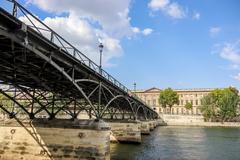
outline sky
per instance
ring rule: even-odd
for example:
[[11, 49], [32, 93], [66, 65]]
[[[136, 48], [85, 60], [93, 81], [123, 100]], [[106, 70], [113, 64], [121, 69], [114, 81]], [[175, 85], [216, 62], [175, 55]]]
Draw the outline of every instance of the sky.
[[[98, 64], [99, 64], [99, 54], [98, 47], [99, 41], [103, 43], [103, 66], [105, 70], [129, 88], [133, 90], [133, 84], [137, 83], [137, 89], [147, 89], [152, 87], [165, 88], [169, 87], [176, 88], [219, 88], [233, 86], [240, 88], [240, 0], [90, 0], [92, 1], [81, 0], [17, 0], [51, 28], [61, 35]], [[10, 7], [1, 0], [2, 6]], [[18, 15], [21, 20], [25, 20], [22, 15]]]

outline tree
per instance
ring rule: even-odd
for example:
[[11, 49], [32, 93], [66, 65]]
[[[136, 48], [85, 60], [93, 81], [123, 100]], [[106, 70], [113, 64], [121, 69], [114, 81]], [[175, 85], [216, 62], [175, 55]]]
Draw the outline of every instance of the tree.
[[201, 100], [203, 100], [203, 104], [201, 108], [203, 115], [207, 121], [217, 120], [218, 119], [222, 121], [222, 122], [230, 120], [235, 117], [237, 116], [237, 108], [239, 104], [240, 100], [237, 89], [236, 89], [232, 87], [228, 87], [230, 88], [220, 89], [216, 89], [211, 92], [206, 96]]
[[218, 102], [219, 111], [218, 111], [220, 119], [221, 119], [223, 123], [224, 121], [229, 120], [235, 117], [236, 117], [237, 113], [237, 108], [239, 104], [239, 100], [238, 92], [237, 92], [231, 88], [228, 88], [223, 90], [223, 93], [221, 97]]
[[164, 108], [170, 107], [168, 108], [170, 108], [170, 112], [171, 114], [171, 109], [174, 104], [179, 104], [179, 97], [177, 93], [178, 92], [173, 91], [171, 88], [167, 88], [167, 89], [160, 91], [159, 102], [162, 106]]
[[212, 121], [216, 116], [216, 106], [214, 102], [212, 94], [208, 94], [207, 96], [203, 97], [201, 101], [202, 101], [201, 111], [206, 122], [207, 121]]
[[[6, 109], [10, 110], [13, 104], [11, 101], [2, 94], [0, 92], [0, 105]], [[1, 109], [0, 109], [0, 113], [6, 113]]]
[[191, 110], [193, 107], [192, 103], [187, 102], [184, 107], [188, 110]]

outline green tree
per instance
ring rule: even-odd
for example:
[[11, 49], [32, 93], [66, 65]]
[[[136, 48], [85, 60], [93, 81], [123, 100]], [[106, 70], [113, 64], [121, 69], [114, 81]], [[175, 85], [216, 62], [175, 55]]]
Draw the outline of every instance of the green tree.
[[217, 119], [221, 120], [222, 122], [230, 120], [235, 117], [237, 116], [237, 108], [239, 104], [240, 100], [239, 96], [238, 95], [238, 90], [232, 87], [228, 87], [230, 88], [220, 89], [216, 89], [211, 92], [206, 96], [202, 99], [203, 103], [201, 109], [203, 115], [207, 121], [213, 121]]
[[223, 122], [229, 120], [230, 120], [235, 117], [236, 117], [237, 113], [237, 108], [239, 104], [239, 99], [238, 92], [237, 92], [231, 88], [228, 88], [223, 90], [223, 93], [221, 97], [218, 102], [219, 112], [218, 110], [219, 116], [219, 117], [222, 121]]
[[207, 96], [203, 97], [201, 101], [202, 101], [202, 106], [200, 108], [201, 111], [206, 122], [207, 121], [212, 121], [216, 116], [216, 106], [214, 102], [212, 94], [208, 94]]
[[190, 109], [191, 111], [193, 107], [192, 103], [187, 102], [184, 107], [189, 111]]
[[[0, 105], [5, 108], [9, 110], [10, 110], [13, 105], [13, 103], [7, 98], [2, 94], [0, 92]], [[0, 108], [0, 113], [4, 113], [5, 112], [1, 109]]]
[[178, 92], [173, 91], [171, 88], [167, 88], [167, 89], [160, 91], [159, 102], [162, 106], [164, 108], [170, 107], [168, 108], [170, 108], [170, 112], [171, 114], [171, 109], [174, 104], [179, 104], [179, 97], [177, 93]]

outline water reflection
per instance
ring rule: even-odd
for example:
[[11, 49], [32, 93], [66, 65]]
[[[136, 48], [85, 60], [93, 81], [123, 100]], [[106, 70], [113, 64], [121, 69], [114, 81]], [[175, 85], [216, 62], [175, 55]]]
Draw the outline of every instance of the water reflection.
[[116, 160], [209, 160], [231, 160], [240, 159], [240, 128], [221, 128], [191, 127], [167, 126], [165, 127], [159, 127], [152, 132], [150, 136], [144, 136], [143, 141], [141, 145], [117, 144], [111, 144], [111, 159]]

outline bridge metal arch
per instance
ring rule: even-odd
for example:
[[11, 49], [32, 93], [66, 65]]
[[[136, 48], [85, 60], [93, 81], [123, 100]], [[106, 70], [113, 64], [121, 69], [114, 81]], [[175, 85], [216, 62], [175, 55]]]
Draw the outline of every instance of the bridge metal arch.
[[[128, 103], [130, 107], [132, 113], [134, 114], [134, 110], [131, 103], [127, 97], [123, 95], [118, 95], [116, 96], [110, 100], [106, 106], [105, 106], [101, 116], [103, 116], [104, 112], [107, 110], [111, 103], [120, 98], [121, 98], [125, 99]], [[134, 116], [135, 118], [135, 115]]]
[[97, 113], [91, 102], [88, 98], [87, 96], [79, 85], [73, 80], [71, 76], [68, 75], [64, 69], [65, 68], [62, 68], [56, 63], [50, 58], [52, 57], [48, 57], [36, 49], [35, 48], [35, 47], [29, 45], [29, 43], [25, 44], [27, 43], [21, 43], [23, 42], [15, 37], [16, 36], [11, 35], [11, 33], [7, 33], [2, 30], [0, 30], [1, 34], [5, 34], [3, 35], [8, 36], [17, 43], [21, 45], [34, 53], [38, 56], [46, 61], [62, 74], [65, 78], [75, 86], [83, 96], [85, 99], [89, 104], [93, 110], [97, 117], [98, 117]]
[[[13, 117], [17, 116], [20, 111], [21, 110], [19, 110], [15, 112], [15, 109], [20, 109], [26, 114], [27, 114], [30, 119], [34, 119], [41, 112], [44, 111], [48, 114], [43, 116], [49, 118], [47, 119], [52, 119], [61, 111], [65, 112], [66, 114], [71, 116], [73, 120], [77, 117], [80, 112], [86, 109], [85, 107], [81, 107], [81, 106], [77, 104], [77, 106], [79, 109], [77, 113], [75, 113], [75, 108], [72, 112], [70, 106], [75, 105], [72, 103], [76, 100], [72, 99], [63, 99], [59, 98], [55, 93], [55, 95], [48, 92], [46, 93], [42, 93], [38, 91], [36, 91], [32, 92], [32, 90], [28, 90], [22, 87], [18, 86], [20, 88], [17, 88], [17, 93], [16, 90], [16, 86], [11, 86], [15, 88], [9, 89], [0, 89], [0, 93], [7, 99], [3, 99], [13, 103], [15, 105], [7, 106], [1, 105], [0, 108], [6, 112], [9, 116], [11, 118], [15, 118]], [[51, 97], [53, 96], [57, 98], [49, 99], [49, 97]], [[12, 107], [11, 111], [8, 110]], [[61, 104], [57, 103], [61, 101]], [[55, 106], [51, 106], [55, 104]]]
[[[105, 110], [106, 110], [113, 101], [119, 98], [123, 98], [124, 97], [128, 102], [131, 107], [133, 114], [134, 112], [134, 117], [138, 117], [137, 116], [139, 112], [139, 109], [142, 108], [143, 110], [144, 116], [146, 120], [149, 119], [154, 119], [154, 116], [150, 110], [146, 108], [142, 105], [141, 105], [135, 101], [130, 102], [129, 98], [125, 97], [126, 96], [120, 95], [114, 96], [114, 94], [112, 92], [106, 85], [102, 84], [102, 85], [108, 92], [112, 94], [113, 97], [105, 107], [104, 111], [103, 111], [101, 116], [103, 115]], [[99, 83], [99, 81], [92, 80], [88, 79], [82, 79], [74, 81], [77, 82], [91, 82], [96, 84], [97, 86]], [[136, 109], [133, 108], [135, 107]]]
[[140, 116], [140, 111], [142, 110], [143, 115], [142, 115], [145, 120], [147, 120], [146, 111], [146, 110], [143, 105], [138, 105], [136, 112], [137, 117], [139, 114]]
[[146, 108], [144, 107], [145, 106], [135, 101], [133, 101], [131, 102], [134, 109], [135, 117], [138, 117], [139, 111], [141, 107], [142, 109], [143, 113], [142, 111], [144, 119], [147, 120], [146, 113]]
[[131, 102], [130, 101], [128, 97], [122, 94], [120, 94], [114, 95], [114, 94], [105, 84], [95, 80], [89, 79], [79, 79], [75, 80], [76, 83], [83, 82], [91, 82], [99, 86], [95, 87], [96, 88], [92, 91], [88, 97], [92, 95], [91, 94], [94, 94], [92, 93], [98, 91], [96, 90], [101, 88], [100, 87], [99, 85], [108, 91], [112, 97], [109, 101], [104, 107], [101, 113], [100, 117], [104, 117], [103, 116], [105, 112], [110, 106], [113, 102], [121, 98], [125, 99], [126, 102], [128, 102], [128, 104], [130, 107], [131, 111], [135, 118], [135, 113]]

